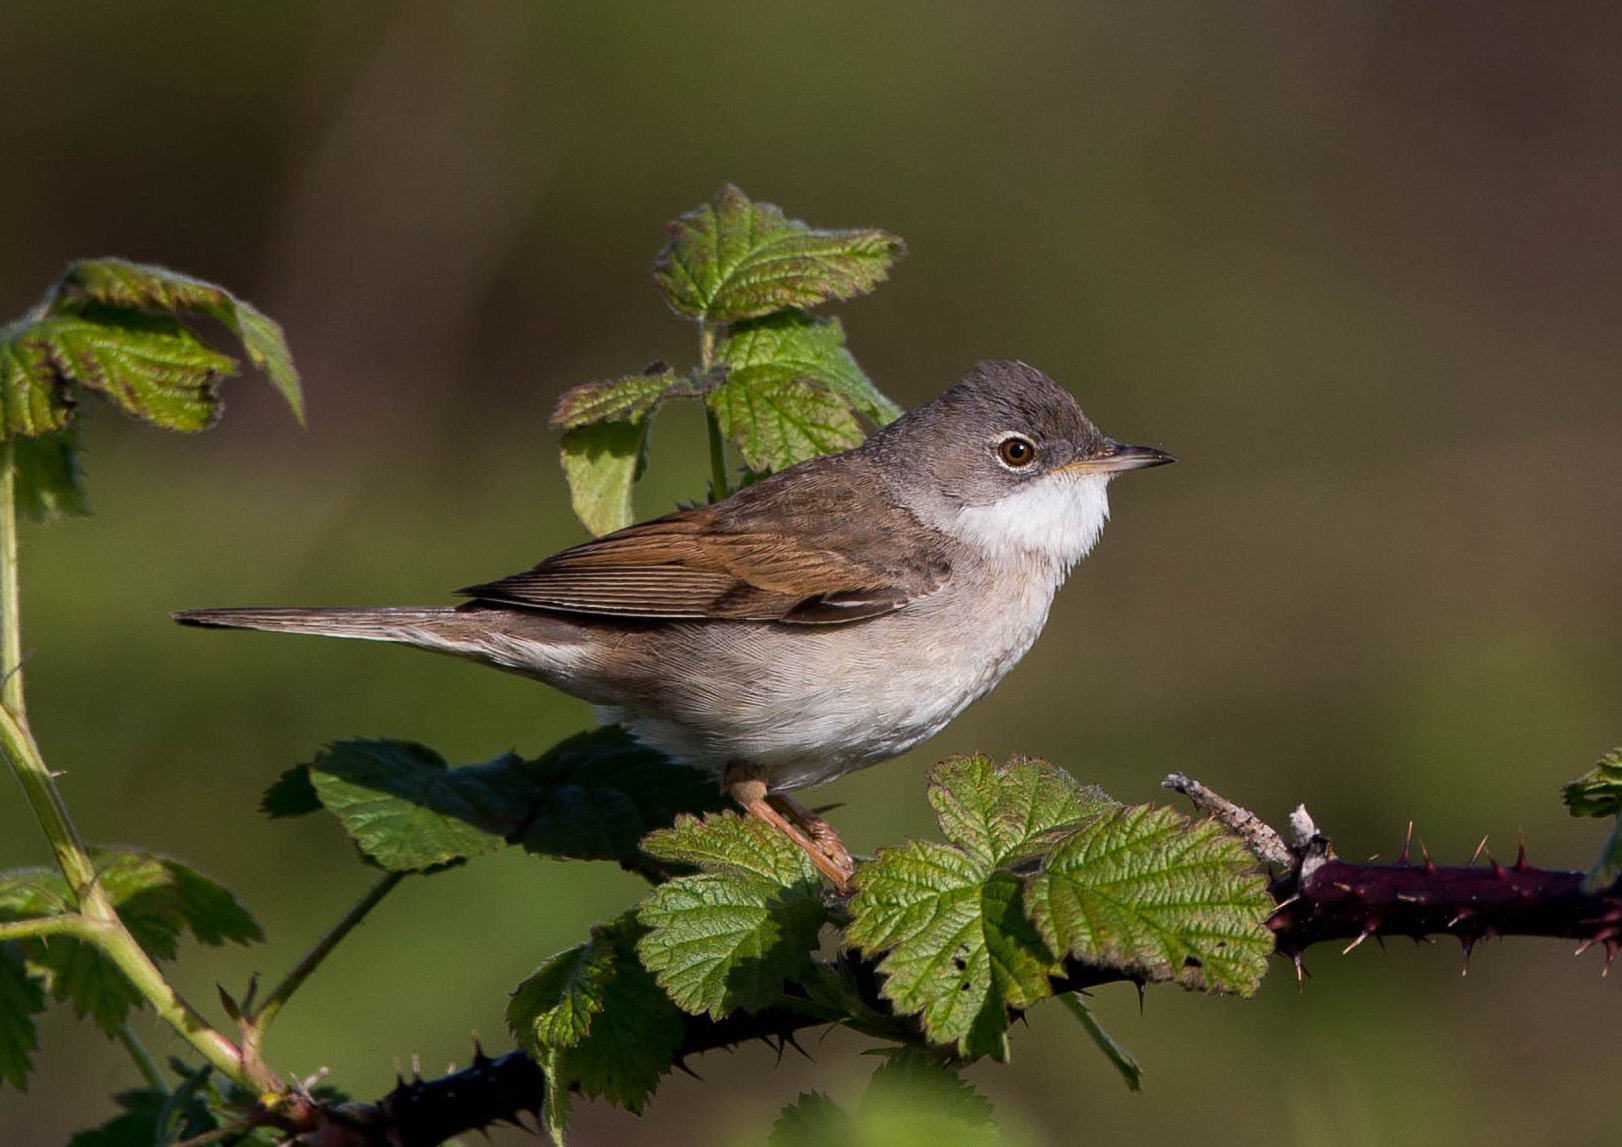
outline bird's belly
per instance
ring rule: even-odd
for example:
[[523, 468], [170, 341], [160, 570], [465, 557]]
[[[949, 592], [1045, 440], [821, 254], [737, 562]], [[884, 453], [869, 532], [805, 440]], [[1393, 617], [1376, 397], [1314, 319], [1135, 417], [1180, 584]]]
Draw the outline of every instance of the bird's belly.
[[689, 626], [662, 650], [666, 666], [657, 697], [607, 709], [645, 742], [697, 765], [718, 770], [733, 761], [746, 761], [763, 771], [775, 790], [811, 786], [898, 755], [934, 735], [969, 704], [992, 688], [1028, 650], [1045, 620], [1050, 593], [1002, 602], [994, 625], [976, 626], [943, 601], [848, 625], [823, 627], [714, 623]]

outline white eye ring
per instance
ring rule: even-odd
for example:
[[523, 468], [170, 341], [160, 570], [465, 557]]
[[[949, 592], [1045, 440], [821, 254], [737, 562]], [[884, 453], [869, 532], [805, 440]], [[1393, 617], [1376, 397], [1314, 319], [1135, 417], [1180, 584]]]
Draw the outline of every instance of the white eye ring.
[[1036, 462], [1038, 455], [1037, 447], [1029, 438], [1018, 434], [1010, 434], [1001, 439], [996, 446], [996, 455], [999, 462], [1006, 468], [1012, 470], [1025, 470]]

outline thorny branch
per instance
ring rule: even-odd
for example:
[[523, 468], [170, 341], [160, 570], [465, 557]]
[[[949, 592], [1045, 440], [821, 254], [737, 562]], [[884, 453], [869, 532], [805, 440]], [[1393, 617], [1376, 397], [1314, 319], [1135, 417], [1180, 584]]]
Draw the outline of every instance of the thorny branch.
[[[1622, 946], [1622, 886], [1586, 892], [1582, 872], [1536, 868], [1528, 863], [1523, 843], [1514, 863], [1505, 867], [1479, 849], [1468, 866], [1437, 866], [1423, 849], [1416, 864], [1407, 845], [1393, 864], [1353, 863], [1341, 860], [1302, 806], [1291, 815], [1291, 842], [1252, 813], [1179, 773], [1163, 782], [1242, 837], [1262, 861], [1278, 871], [1269, 888], [1278, 906], [1270, 921], [1277, 953], [1291, 960], [1300, 976], [1302, 953], [1315, 944], [1344, 942], [1347, 953], [1370, 937], [1452, 935], [1462, 942], [1466, 964], [1477, 940], [1494, 936], [1539, 936], [1579, 940], [1578, 953], [1598, 944], [1604, 948], [1606, 970]], [[285, 1129], [309, 1136], [303, 1141], [341, 1147], [429, 1147], [457, 1134], [502, 1121], [522, 1126], [524, 1114], [536, 1115], [545, 1083], [541, 1069], [519, 1051], [491, 1058], [478, 1048], [468, 1068], [426, 1081], [415, 1073], [377, 1102], [304, 1112], [316, 1121]], [[704, 1016], [687, 1016], [675, 1066], [684, 1068], [687, 1057], [757, 1039], [781, 1048], [797, 1045], [797, 1033], [827, 1023], [788, 1006], [776, 1006], [751, 1014], [735, 1013], [717, 1021]], [[1119, 969], [1089, 966], [1073, 959], [1052, 983], [1056, 992], [1076, 991], [1133, 978]], [[865, 1005], [889, 1015], [891, 1006], [880, 995], [875, 958], [844, 953]]]

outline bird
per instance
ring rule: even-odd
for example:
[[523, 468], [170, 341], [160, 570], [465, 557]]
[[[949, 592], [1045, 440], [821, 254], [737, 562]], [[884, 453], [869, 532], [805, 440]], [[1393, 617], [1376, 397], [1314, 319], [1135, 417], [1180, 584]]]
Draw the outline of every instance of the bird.
[[789, 795], [894, 757], [932, 737], [1006, 675], [1038, 639], [1058, 587], [1095, 545], [1110, 513], [1106, 486], [1120, 473], [1176, 461], [1159, 448], [1120, 443], [1098, 430], [1069, 391], [1024, 362], [988, 359], [936, 397], [873, 431], [860, 446], [788, 466], [708, 505], [687, 508], [586, 541], [514, 575], [461, 589], [461, 604], [421, 607], [193, 609], [172, 615], [185, 625], [312, 634], [396, 643], [465, 658], [535, 679], [590, 703], [644, 744], [716, 775], [725, 793], [746, 812], [789, 836], [843, 895], [851, 893], [855, 863], [833, 826]]

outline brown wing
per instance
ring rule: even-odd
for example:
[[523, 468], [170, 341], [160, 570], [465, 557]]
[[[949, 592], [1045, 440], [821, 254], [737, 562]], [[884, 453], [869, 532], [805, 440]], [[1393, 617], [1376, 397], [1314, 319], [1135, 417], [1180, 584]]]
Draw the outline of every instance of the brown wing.
[[459, 591], [484, 602], [632, 618], [709, 618], [825, 624], [853, 621], [890, 612], [940, 588], [949, 573], [942, 536], [920, 525], [907, 511], [866, 495], [867, 485], [848, 481], [853, 476], [812, 463], [770, 478], [714, 506], [683, 511], [628, 528], [559, 553], [524, 573]]

